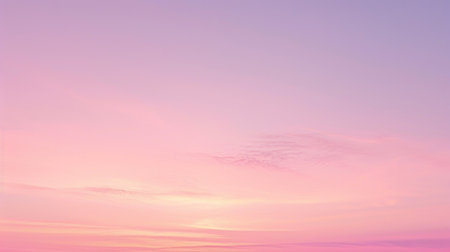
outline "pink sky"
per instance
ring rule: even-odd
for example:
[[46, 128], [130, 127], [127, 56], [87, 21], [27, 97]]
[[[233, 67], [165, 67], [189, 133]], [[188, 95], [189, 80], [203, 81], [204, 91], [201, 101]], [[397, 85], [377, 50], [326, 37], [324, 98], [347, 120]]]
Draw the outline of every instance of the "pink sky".
[[0, 93], [0, 252], [86, 251], [261, 252], [421, 252], [450, 250], [450, 74], [448, 70], [450, 63], [449, 1], [252, 1], [124, 1], [19, 1], [5, 0], [0, 3], [1, 38]]

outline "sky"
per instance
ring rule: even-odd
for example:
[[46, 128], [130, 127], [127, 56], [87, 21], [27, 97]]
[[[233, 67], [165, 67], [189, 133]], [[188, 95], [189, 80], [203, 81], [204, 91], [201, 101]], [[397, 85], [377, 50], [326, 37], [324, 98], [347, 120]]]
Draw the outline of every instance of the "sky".
[[0, 252], [103, 251], [226, 252], [434, 252], [450, 250], [450, 2], [435, 0], [372, 0], [364, 1], [342, 0], [269, 0], [166, 1], [122, 0], [67, 1], [43, 0], [0, 0], [0, 154]]

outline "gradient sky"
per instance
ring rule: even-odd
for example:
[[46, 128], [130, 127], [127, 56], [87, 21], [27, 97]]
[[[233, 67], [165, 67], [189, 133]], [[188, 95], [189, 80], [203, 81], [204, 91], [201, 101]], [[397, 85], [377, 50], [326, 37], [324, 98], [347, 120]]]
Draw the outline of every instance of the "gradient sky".
[[405, 252], [450, 251], [450, 1], [428, 0], [330, 1], [249, 1], [180, 1], [96, 0], [92, 1], [0, 0], [0, 7], [0, 85], [1, 170], [0, 176], [0, 252], [78, 251], [259, 252]]

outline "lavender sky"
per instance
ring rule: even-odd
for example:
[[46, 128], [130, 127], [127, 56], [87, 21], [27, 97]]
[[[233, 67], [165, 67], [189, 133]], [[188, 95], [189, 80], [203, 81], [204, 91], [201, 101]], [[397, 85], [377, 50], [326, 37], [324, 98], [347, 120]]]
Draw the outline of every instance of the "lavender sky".
[[0, 0], [0, 135], [1, 147], [0, 176], [0, 252], [86, 251], [253, 252], [421, 252], [450, 251], [450, 1], [376, 0], [220, 1], [175, 0], [165, 1], [124, 0], [94, 1]]

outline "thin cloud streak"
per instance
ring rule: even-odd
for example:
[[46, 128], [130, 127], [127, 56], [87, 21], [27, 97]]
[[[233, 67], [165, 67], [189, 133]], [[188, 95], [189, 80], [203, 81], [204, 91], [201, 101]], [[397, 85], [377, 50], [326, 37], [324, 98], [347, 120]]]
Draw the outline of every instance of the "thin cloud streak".
[[376, 138], [369, 140], [361, 138], [350, 138], [342, 136], [330, 135], [314, 133], [306, 133], [302, 134], [271, 134], [260, 136], [248, 144], [242, 145], [238, 148], [235, 155], [219, 155], [207, 154], [206, 156], [220, 163], [231, 165], [266, 168], [278, 170], [282, 170], [301, 171], [301, 167], [297, 167], [291, 164], [296, 161], [305, 163], [309, 166], [314, 166], [321, 167], [334, 164], [349, 157], [368, 156], [376, 154], [374, 150], [380, 143], [382, 144], [385, 140], [381, 138]]
[[206, 246], [178, 247], [161, 248], [158, 250], [183, 249], [212, 249], [216, 248], [233, 249], [240, 249], [275, 248], [280, 249], [284, 248], [307, 247], [329, 247], [333, 248], [364, 247], [388, 247], [411, 248], [422, 248], [426, 249], [433, 248], [440, 248], [438, 249], [450, 248], [450, 239], [414, 239], [410, 240], [385, 240], [375, 241], [353, 242], [316, 242], [294, 243], [265, 244], [247, 244], [237, 245], [215, 246], [214, 245]]

